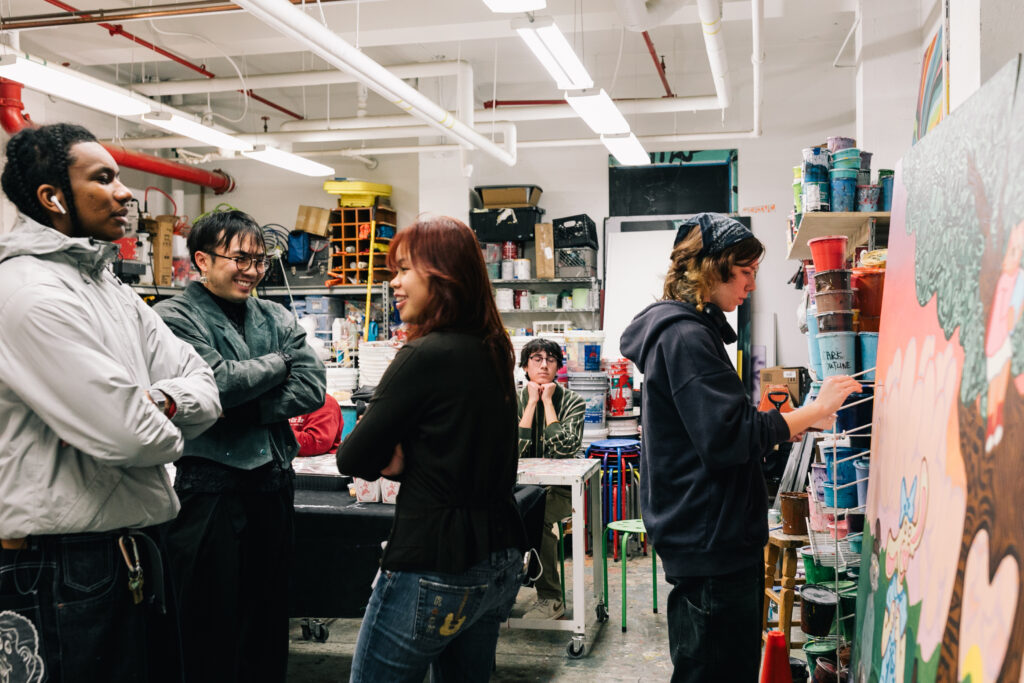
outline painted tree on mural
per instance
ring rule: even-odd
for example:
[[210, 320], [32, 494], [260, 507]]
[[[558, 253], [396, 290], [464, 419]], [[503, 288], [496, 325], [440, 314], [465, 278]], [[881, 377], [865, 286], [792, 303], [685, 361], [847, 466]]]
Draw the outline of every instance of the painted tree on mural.
[[[904, 179], [908, 188], [907, 231], [916, 235], [915, 266], [918, 302], [923, 306], [935, 296], [939, 321], [948, 340], [957, 331], [965, 356], [958, 403], [959, 445], [966, 476], [966, 514], [936, 680], [956, 682], [961, 654], [959, 642], [964, 605], [965, 571], [969, 552], [981, 530], [989, 534], [989, 567], [994, 568], [1007, 556], [1016, 562], [1018, 588], [1013, 622], [998, 681], [1019, 683], [1024, 645], [1024, 560], [1017, 549], [1024, 547], [1024, 526], [1016, 501], [1024, 500], [1024, 465], [1019, 448], [1024, 441], [1024, 382], [1015, 379], [1024, 375], [1024, 324], [1004, 319], [998, 291], [1007, 280], [999, 280], [1004, 271], [1022, 266], [1020, 252], [1013, 250], [1024, 233], [1024, 205], [1019, 197], [1024, 175], [1016, 156], [1024, 147], [1024, 107], [1013, 100], [1018, 70], [1003, 69], [993, 80], [1004, 78], [1010, 81], [1004, 88], [989, 88], [990, 97], [975, 97], [959, 118], [977, 124], [967, 135], [963, 128], [940, 127], [904, 159]], [[993, 321], [1002, 321], [1008, 333], [1004, 349], [1012, 350], [1012, 364], [1007, 358], [1004, 383], [992, 380]], [[1002, 429], [1001, 440], [992, 436], [996, 419]]]

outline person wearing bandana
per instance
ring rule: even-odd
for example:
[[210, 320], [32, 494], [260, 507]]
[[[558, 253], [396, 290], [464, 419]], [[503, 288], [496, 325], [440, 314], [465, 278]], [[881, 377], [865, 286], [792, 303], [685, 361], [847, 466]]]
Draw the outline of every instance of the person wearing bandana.
[[860, 386], [848, 376], [826, 378], [816, 402], [791, 412], [759, 411], [752, 403], [724, 347], [737, 339], [724, 314], [735, 310], [755, 288], [755, 276], [765, 248], [747, 227], [727, 216], [704, 212], [683, 223], [677, 232], [662, 299], [640, 312], [623, 332], [620, 345], [623, 355], [634, 362], [644, 377], [642, 400], [641, 506], [644, 523], [673, 588], [668, 601], [669, 646], [674, 668], [672, 681], [734, 681], [744, 683], [757, 680], [760, 659], [763, 586], [762, 551], [768, 539], [766, 487], [760, 465], [762, 456], [775, 445], [811, 427], [828, 428], [845, 398]]

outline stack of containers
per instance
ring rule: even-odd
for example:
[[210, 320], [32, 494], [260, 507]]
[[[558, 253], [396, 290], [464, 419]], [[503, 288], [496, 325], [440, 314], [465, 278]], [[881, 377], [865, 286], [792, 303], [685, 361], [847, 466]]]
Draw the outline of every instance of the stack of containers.
[[819, 380], [834, 375], [848, 375], [854, 373], [857, 343], [857, 336], [854, 330], [854, 294], [851, 287], [851, 270], [846, 268], [847, 237], [842, 235], [831, 235], [809, 240], [808, 245], [811, 251], [815, 270], [815, 307], [808, 311], [808, 330], [813, 339], [809, 340], [809, 351], [817, 349], [820, 365], [811, 362]]
[[832, 169], [830, 173], [830, 187], [832, 195], [831, 212], [849, 212], [855, 210], [856, 188], [861, 165], [861, 153], [855, 146], [855, 142], [852, 138], [838, 137], [828, 137], [828, 145], [832, 162]]
[[824, 147], [810, 147], [803, 149], [802, 176], [802, 206], [803, 212], [818, 212], [830, 210], [830, 194], [829, 173], [832, 161], [828, 149]]
[[800, 167], [794, 167], [794, 214], [808, 212], [870, 212], [891, 210], [892, 179], [894, 171], [886, 169], [879, 170], [877, 184], [871, 184], [871, 163], [872, 153], [856, 148], [856, 139], [830, 135], [827, 139], [827, 146], [816, 146], [803, 149], [803, 161]]

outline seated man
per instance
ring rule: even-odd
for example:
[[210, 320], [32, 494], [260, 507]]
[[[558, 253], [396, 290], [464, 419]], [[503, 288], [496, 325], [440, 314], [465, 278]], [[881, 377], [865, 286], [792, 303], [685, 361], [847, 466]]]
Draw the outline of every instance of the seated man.
[[289, 423], [299, 446], [298, 457], [313, 456], [335, 452], [340, 444], [344, 425], [344, 421], [339, 404], [330, 393], [326, 393], [324, 404], [314, 412], [289, 418]]
[[[519, 394], [519, 458], [573, 458], [580, 449], [586, 404], [580, 395], [555, 384], [555, 376], [563, 364], [561, 347], [549, 339], [537, 338], [527, 343], [521, 354], [521, 366], [526, 373], [528, 382]], [[559, 577], [556, 567], [558, 560], [558, 539], [552, 526], [571, 514], [571, 494], [568, 487], [550, 485], [547, 489], [543, 535], [540, 553], [542, 572], [536, 583], [538, 600], [523, 617], [535, 619], [557, 619], [564, 613]]]

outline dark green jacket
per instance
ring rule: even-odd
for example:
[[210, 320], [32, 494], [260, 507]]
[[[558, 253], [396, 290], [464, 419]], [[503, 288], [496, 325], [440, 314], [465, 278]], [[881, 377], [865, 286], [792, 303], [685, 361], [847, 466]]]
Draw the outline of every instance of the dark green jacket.
[[[180, 338], [192, 345], [213, 370], [225, 416], [200, 436], [186, 440], [183, 455], [201, 457], [244, 470], [250, 470], [276, 459], [287, 467], [299, 450], [288, 421], [290, 417], [310, 413], [322, 406], [326, 389], [324, 365], [305, 340], [305, 333], [290, 312], [281, 305], [251, 297], [246, 302], [244, 339], [200, 283], [191, 282], [182, 294], [157, 304], [154, 308], [172, 331]], [[290, 377], [282, 353], [292, 356]]]

